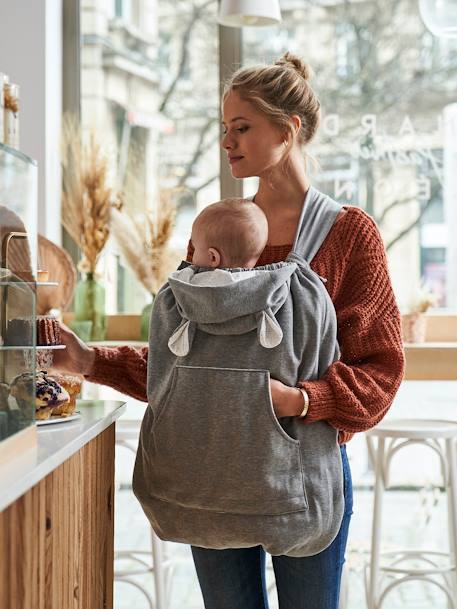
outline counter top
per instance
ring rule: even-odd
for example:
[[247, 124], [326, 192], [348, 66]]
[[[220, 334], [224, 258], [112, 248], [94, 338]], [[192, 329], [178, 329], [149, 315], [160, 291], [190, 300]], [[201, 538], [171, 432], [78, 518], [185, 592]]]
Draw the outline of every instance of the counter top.
[[8, 462], [0, 465], [0, 512], [4, 509], [27, 491], [79, 450], [86, 444], [106, 429], [117, 419], [122, 415], [126, 408], [125, 401], [77, 400], [77, 409], [81, 414], [81, 418], [63, 423], [39, 426], [37, 430], [38, 437], [36, 446], [18, 455]]

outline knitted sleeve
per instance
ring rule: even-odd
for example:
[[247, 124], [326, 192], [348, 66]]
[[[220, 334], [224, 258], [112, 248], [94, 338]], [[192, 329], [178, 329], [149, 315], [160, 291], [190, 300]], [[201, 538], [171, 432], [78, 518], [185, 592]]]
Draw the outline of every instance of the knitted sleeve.
[[94, 366], [91, 374], [84, 376], [88, 381], [109, 386], [138, 400], [147, 402], [147, 369], [148, 347], [135, 348], [128, 346], [122, 346], [120, 347], [95, 347], [95, 357]]
[[[310, 407], [305, 422], [325, 420], [342, 432], [342, 441], [352, 433], [366, 430], [377, 424], [385, 415], [391, 404], [403, 377], [404, 369], [404, 357], [401, 334], [400, 316], [389, 277], [384, 247], [378, 230], [373, 220], [360, 209], [351, 215], [351, 222], [342, 222], [338, 230], [340, 238], [329, 244], [321, 256], [327, 266], [324, 275], [334, 268], [334, 275], [338, 275], [338, 269], [343, 269], [341, 276], [334, 279], [330, 293], [336, 309], [338, 325], [338, 339], [342, 357], [330, 367], [319, 381], [304, 381], [300, 384], [310, 395]], [[317, 255], [312, 266], [320, 264]]]
[[189, 240], [187, 250], [186, 261], [188, 262], [192, 262], [192, 258], [194, 251], [194, 247], [191, 241], [192, 240]]

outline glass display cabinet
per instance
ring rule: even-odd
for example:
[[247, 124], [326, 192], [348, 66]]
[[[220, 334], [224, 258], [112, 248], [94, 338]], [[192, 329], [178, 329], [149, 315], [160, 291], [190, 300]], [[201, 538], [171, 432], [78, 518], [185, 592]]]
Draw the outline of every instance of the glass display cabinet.
[[19, 151], [0, 144], [0, 411], [0, 442], [35, 423], [36, 320], [36, 306], [37, 222], [37, 163]]

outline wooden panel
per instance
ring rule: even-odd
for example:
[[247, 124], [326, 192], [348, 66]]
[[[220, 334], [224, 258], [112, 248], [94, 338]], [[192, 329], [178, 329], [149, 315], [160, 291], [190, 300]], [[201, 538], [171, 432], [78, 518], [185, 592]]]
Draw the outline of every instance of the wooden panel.
[[450, 341], [457, 342], [457, 315], [434, 314], [436, 315], [427, 315], [427, 322], [426, 341], [435, 342], [446, 342]]
[[0, 514], [0, 609], [111, 609], [113, 604], [114, 474], [114, 458], [115, 428], [113, 424], [33, 488]]
[[[141, 316], [139, 315], [119, 314], [121, 315], [111, 315], [107, 316], [107, 331], [106, 340], [114, 340], [127, 341], [132, 340], [136, 341], [140, 340], [140, 330]], [[63, 319], [66, 324], [69, 325], [74, 317], [74, 313], [68, 312], [63, 314]]]
[[405, 346], [406, 363], [405, 380], [457, 380], [457, 343], [423, 343], [421, 344], [410, 344]]

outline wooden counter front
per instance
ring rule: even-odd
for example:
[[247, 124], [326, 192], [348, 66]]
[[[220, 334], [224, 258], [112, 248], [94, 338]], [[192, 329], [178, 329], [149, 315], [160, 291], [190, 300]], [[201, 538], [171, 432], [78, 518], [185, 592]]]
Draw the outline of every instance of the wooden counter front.
[[115, 423], [113, 423], [13, 503], [0, 514], [0, 609], [111, 609], [113, 604], [114, 478]]

